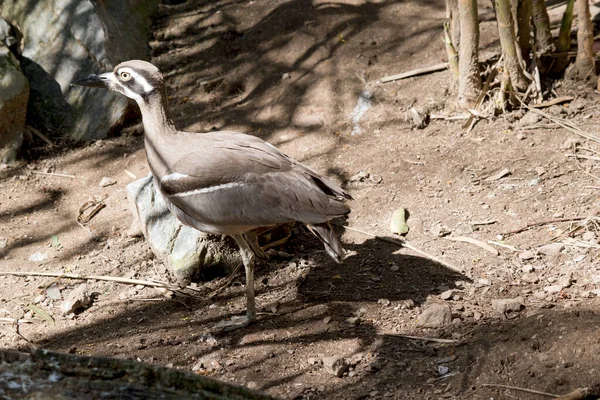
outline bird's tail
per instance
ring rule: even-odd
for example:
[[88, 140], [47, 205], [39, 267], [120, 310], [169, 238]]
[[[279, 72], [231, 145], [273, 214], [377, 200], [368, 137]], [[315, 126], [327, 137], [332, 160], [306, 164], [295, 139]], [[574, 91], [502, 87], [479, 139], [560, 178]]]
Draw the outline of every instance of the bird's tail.
[[341, 242], [332, 228], [329, 221], [318, 224], [308, 224], [307, 226], [310, 231], [321, 240], [327, 252], [337, 263], [341, 263], [344, 258], [346, 253], [342, 246]]

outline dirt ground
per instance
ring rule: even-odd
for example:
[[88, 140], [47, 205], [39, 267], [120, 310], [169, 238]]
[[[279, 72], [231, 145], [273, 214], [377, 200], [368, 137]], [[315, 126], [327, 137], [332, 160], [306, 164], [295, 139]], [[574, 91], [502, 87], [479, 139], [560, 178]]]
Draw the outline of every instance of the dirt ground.
[[[80, 281], [42, 277], [1, 276], [0, 283], [0, 318], [26, 318], [33, 323], [0, 325], [0, 347], [23, 349], [30, 343], [58, 351], [128, 358], [188, 370], [259, 389], [277, 397], [295, 399], [543, 399], [549, 396], [488, 385], [504, 385], [556, 394], [599, 384], [600, 322], [600, 266], [598, 262], [599, 156], [600, 144], [521, 111], [480, 122], [466, 134], [461, 121], [433, 120], [425, 129], [413, 129], [404, 116], [410, 106], [444, 115], [444, 103], [451, 102], [446, 71], [386, 84], [369, 84], [381, 77], [441, 62], [446, 58], [440, 34], [445, 11], [441, 0], [395, 2], [272, 0], [265, 1], [190, 0], [182, 5], [161, 5], [151, 37], [153, 61], [165, 74], [174, 118], [180, 128], [198, 132], [214, 129], [236, 130], [261, 136], [293, 157], [340, 182], [355, 199], [348, 227], [388, 237], [390, 216], [401, 206], [410, 211], [408, 241], [418, 248], [460, 269], [460, 273], [402, 247], [348, 229], [342, 240], [354, 254], [339, 266], [329, 259], [316, 239], [299, 227], [277, 257], [257, 270], [257, 302], [265, 310], [255, 325], [231, 333], [218, 333], [211, 328], [218, 321], [244, 312], [243, 275], [212, 299], [207, 296], [227, 278], [198, 283], [199, 296], [166, 298], [154, 288], [99, 281], [86, 283], [94, 294], [92, 306], [76, 314], [62, 315], [59, 306]], [[63, 272], [164, 280], [165, 270], [142, 239], [126, 236], [131, 220], [124, 186], [148, 173], [139, 123], [128, 128], [118, 137], [81, 146], [30, 149], [27, 162], [0, 171], [0, 271]], [[598, 93], [581, 84], [556, 86], [557, 94], [577, 97], [571, 105], [546, 109], [597, 136], [599, 123]], [[483, 58], [497, 51], [496, 29], [489, 1], [480, 3]], [[452, 324], [434, 329], [419, 327], [417, 316], [434, 303], [450, 305]], [[107, 206], [82, 227], [76, 220], [81, 205], [101, 198]], [[320, 360], [332, 356], [344, 357], [350, 367], [341, 378], [326, 372]], [[520, 298], [521, 309], [502, 313], [492, 300]], [[491, 251], [466, 242], [447, 239], [464, 236], [491, 245]], [[29, 305], [34, 304], [53, 317], [55, 323], [46, 322]], [[117, 180], [115, 185], [99, 187], [103, 176]], [[405, 335], [444, 339], [448, 342], [409, 339]], [[511, 173], [499, 179], [493, 175], [506, 168]], [[60, 294], [45, 290], [56, 281]], [[361, 170], [371, 175], [361, 180], [354, 178]], [[32, 261], [31, 256], [39, 252], [44, 260]], [[539, 249], [549, 243], [564, 243], [555, 247]]]

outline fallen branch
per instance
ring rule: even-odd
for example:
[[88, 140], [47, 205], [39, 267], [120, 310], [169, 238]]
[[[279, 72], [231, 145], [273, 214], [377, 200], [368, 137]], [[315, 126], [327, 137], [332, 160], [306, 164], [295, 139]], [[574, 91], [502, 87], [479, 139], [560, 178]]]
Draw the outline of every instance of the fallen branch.
[[45, 142], [52, 148], [55, 146], [53, 142], [38, 130], [37, 129], [33, 127], [28, 125], [26, 128], [27, 129], [39, 138]]
[[183, 289], [188, 289], [192, 291], [201, 292], [202, 290], [196, 287], [190, 286], [189, 285], [183, 288], [169, 284], [165, 282], [152, 280], [142, 280], [119, 277], [96, 275], [83, 275], [72, 273], [33, 272], [16, 272], [0, 271], [0, 276], [35, 276], [52, 277], [72, 279], [83, 280], [90, 280], [107, 281], [132, 285], [140, 285], [159, 288], [164, 288], [173, 291], [180, 291]]
[[458, 341], [457, 340], [449, 339], [436, 338], [407, 335], [401, 334], [392, 334], [392, 336], [396, 336], [400, 337], [414, 340], [418, 340], [430, 342], [443, 343], [451, 344], [454, 343], [458, 343]]
[[405, 247], [417, 253], [456, 272], [463, 273], [464, 270], [446, 262], [417, 248], [404, 239], [397, 239], [388, 237], [378, 236], [368, 232], [359, 229], [346, 226], [343, 226], [345, 229], [357, 232], [364, 235], [374, 238], [374, 239], [398, 245], [398, 246]]
[[558, 218], [540, 221], [529, 223], [521, 227], [514, 230], [500, 234], [504, 236], [514, 234], [522, 232], [530, 228], [542, 225], [551, 224], [549, 223], [565, 222], [578, 221], [586, 219], [588, 217], [570, 217], [566, 218]]
[[561, 96], [548, 101], [533, 105], [530, 106], [533, 108], [546, 108], [555, 105], [560, 104], [571, 101], [575, 98], [571, 96]]
[[381, 78], [380, 80], [382, 83], [386, 83], [398, 80], [400, 80], [420, 75], [425, 74], [432, 73], [440, 71], [447, 69], [449, 65], [448, 62], [441, 63], [426, 67], [424, 67], [398, 74]]
[[479, 247], [497, 256], [499, 255], [499, 254], [498, 250], [483, 242], [473, 238], [461, 236], [446, 236], [448, 237], [444, 237], [444, 239], [452, 241], [469, 243]]
[[544, 392], [531, 389], [517, 387], [513, 386], [498, 384], [489, 384], [485, 383], [481, 385], [484, 387], [491, 387], [507, 389], [519, 391], [529, 393], [541, 395], [549, 397], [559, 397], [558, 395]]

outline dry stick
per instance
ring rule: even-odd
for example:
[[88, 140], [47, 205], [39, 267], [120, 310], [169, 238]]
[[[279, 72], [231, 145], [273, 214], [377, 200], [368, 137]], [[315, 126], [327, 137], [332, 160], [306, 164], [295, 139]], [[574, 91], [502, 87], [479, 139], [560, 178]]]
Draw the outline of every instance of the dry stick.
[[[489, 90], [491, 84], [494, 80], [497, 74], [499, 66], [503, 59], [503, 55], [501, 55], [497, 63], [493, 67], [479, 95], [476, 100], [474, 107], [475, 110], [478, 110], [481, 106], [486, 95]], [[475, 124], [475, 116], [472, 112], [466, 123], [462, 127], [463, 129], [467, 129], [467, 132], [471, 131]]]
[[26, 130], [27, 129], [39, 138], [45, 142], [51, 147], [54, 147], [54, 143], [48, 138], [43, 134], [35, 128], [31, 126], [26, 126]]
[[585, 159], [589, 160], [600, 161], [600, 157], [591, 156], [576, 154], [567, 154], [564, 156], [569, 157], [573, 157], [579, 159]]
[[536, 226], [544, 225], [552, 223], [578, 221], [586, 219], [588, 217], [572, 217], [568, 218], [558, 218], [540, 221], [530, 223], [520, 228], [507, 232], [500, 234], [503, 235], [509, 235], [519, 233]]
[[454, 343], [458, 343], [458, 341], [457, 340], [447, 339], [438, 338], [424, 337], [408, 335], [400, 334], [392, 334], [392, 336], [395, 336], [409, 339], [425, 341], [431, 342], [442, 343], [446, 343], [450, 344]]
[[[174, 291], [179, 291], [182, 289], [164, 282], [151, 280], [141, 280], [126, 278], [109, 276], [93, 275], [82, 275], [71, 273], [34, 272], [14, 272], [0, 271], [0, 276], [4, 276], [8, 275], [13, 276], [36, 276], [53, 277], [73, 279], [84, 280], [90, 280], [107, 281], [125, 284], [136, 285], [141, 285], [153, 287], [163, 288]], [[200, 292], [203, 291], [198, 288], [190, 286], [187, 286], [183, 289], [188, 289], [192, 291]]]
[[558, 395], [539, 391], [531, 389], [517, 387], [513, 386], [498, 384], [489, 384], [485, 383], [481, 386], [487, 387], [491, 387], [509, 389], [528, 393], [537, 394], [550, 397], [559, 397]]
[[378, 236], [368, 232], [359, 229], [346, 226], [342, 226], [346, 229], [357, 232], [375, 239], [398, 245], [402, 247], [405, 247], [418, 253], [423, 256], [448, 268], [460, 273], [464, 273], [463, 269], [454, 266], [446, 262], [417, 248], [404, 239], [395, 239], [387, 237]]
[[0, 320], [0, 322], [7, 323], [15, 324], [24, 323], [33, 323], [33, 321], [29, 319], [17, 319], [13, 318], [1, 317]]
[[600, 138], [584, 131], [576, 125], [570, 121], [563, 119], [554, 117], [549, 114], [542, 111], [534, 108], [526, 104], [520, 99], [519, 100], [522, 105], [530, 111], [542, 116], [555, 123], [572, 133], [579, 135], [587, 139], [600, 143]]
[[448, 68], [449, 63], [446, 62], [441, 63], [426, 67], [424, 67], [398, 74], [381, 78], [380, 80], [382, 83], [386, 83], [394, 81], [408, 78], [424, 74], [436, 72], [444, 70]]
[[54, 173], [43, 172], [43, 171], [32, 170], [31, 172], [35, 174], [41, 175], [58, 177], [73, 178], [77, 178], [77, 176], [68, 174]]

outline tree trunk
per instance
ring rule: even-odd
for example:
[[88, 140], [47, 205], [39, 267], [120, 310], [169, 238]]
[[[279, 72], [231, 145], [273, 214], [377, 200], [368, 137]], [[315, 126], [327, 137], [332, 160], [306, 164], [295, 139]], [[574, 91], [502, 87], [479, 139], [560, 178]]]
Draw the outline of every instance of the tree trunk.
[[478, 53], [479, 33], [477, 0], [458, 0], [458, 4], [460, 20], [460, 37], [459, 68], [459, 84], [458, 101], [460, 106], [469, 107], [476, 100], [481, 84], [481, 79], [479, 71]]
[[537, 51], [543, 54], [555, 51], [554, 50], [554, 45], [550, 29], [550, 23], [549, 18], [545, 4], [545, 0], [532, 0], [532, 14], [536, 35], [536, 41]]
[[517, 53], [518, 49], [516, 47], [516, 41], [513, 20], [510, 3], [510, 0], [495, 0], [496, 14], [500, 40], [505, 59], [505, 66], [509, 73], [513, 87], [521, 91], [525, 91], [529, 83], [523, 72], [523, 68], [519, 62], [519, 57]]
[[531, 7], [531, 0], [516, 0], [518, 1], [516, 13], [517, 17], [516, 21], [517, 29], [517, 39], [523, 60], [526, 64], [525, 67], [529, 66], [531, 59]]
[[449, 22], [445, 22], [443, 26], [444, 26], [444, 36], [443, 36], [447, 53], [450, 73], [450, 86], [452, 91], [456, 90], [458, 85], [459, 69], [459, 61], [458, 54], [453, 44], [450, 36], [449, 27], [452, 24]]
[[459, 49], [460, 43], [460, 22], [458, 4], [458, 0], [446, 0], [446, 18], [449, 22], [449, 32], [452, 44], [455, 49]]
[[[574, 0], [567, 0], [567, 4], [562, 19], [559, 34], [556, 45], [556, 49], [558, 53], [565, 53], [569, 51], [571, 47], [571, 33], [573, 18]], [[566, 56], [556, 58], [555, 63], [553, 68], [553, 72], [562, 73], [569, 64], [569, 58], [567, 54]]]
[[578, 43], [577, 56], [575, 62], [575, 69], [577, 78], [582, 79], [586, 79], [591, 77], [595, 77], [595, 66], [593, 46], [594, 41], [593, 36], [593, 26], [592, 24], [588, 0], [577, 0], [575, 4], [578, 21], [577, 41]]

